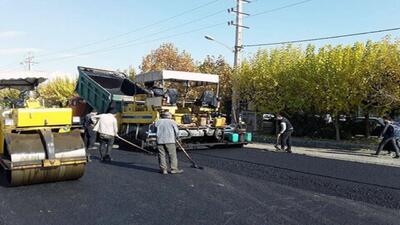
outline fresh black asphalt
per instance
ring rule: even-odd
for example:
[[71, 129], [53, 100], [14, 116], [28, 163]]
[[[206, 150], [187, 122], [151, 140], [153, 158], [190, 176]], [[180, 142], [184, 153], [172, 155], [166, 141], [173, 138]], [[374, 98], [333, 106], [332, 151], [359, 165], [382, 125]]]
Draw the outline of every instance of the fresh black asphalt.
[[102, 224], [106, 225], [119, 224], [239, 224], [400, 224], [400, 168], [317, 158], [295, 154], [277, 153], [243, 148], [245, 149], [226, 149], [198, 150], [190, 152], [198, 164], [204, 167], [204, 170], [190, 168], [190, 163], [185, 159], [183, 154], [179, 153], [180, 167], [186, 171], [179, 175], [162, 175], [158, 173], [157, 158], [137, 152], [123, 151], [117, 150], [113, 152], [114, 161], [108, 165], [100, 162], [96, 151], [92, 151], [92, 162], [88, 164], [86, 173], [80, 180], [16, 187], [0, 187], [0, 224]]

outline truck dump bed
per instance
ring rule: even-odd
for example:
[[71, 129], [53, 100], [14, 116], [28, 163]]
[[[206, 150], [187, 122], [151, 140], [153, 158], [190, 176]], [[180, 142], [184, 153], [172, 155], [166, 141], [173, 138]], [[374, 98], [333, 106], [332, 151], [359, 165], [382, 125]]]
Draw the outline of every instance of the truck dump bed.
[[121, 112], [123, 102], [128, 102], [133, 100], [132, 96], [139, 94], [147, 94], [148, 91], [140, 87], [127, 78], [124, 74], [120, 72], [103, 70], [84, 67], [78, 67], [79, 75], [76, 90], [80, 97], [81, 97], [93, 108], [99, 113], [105, 113], [109, 107], [112, 106], [119, 112]]

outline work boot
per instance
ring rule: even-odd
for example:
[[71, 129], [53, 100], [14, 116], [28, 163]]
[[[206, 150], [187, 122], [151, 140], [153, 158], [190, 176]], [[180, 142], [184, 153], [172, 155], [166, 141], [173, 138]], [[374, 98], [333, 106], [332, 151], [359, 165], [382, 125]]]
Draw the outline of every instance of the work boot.
[[179, 174], [185, 172], [181, 169], [176, 169], [178, 170], [171, 170], [171, 174]]
[[288, 153], [292, 153], [291, 149], [287, 148], [284, 150]]
[[162, 169], [161, 168], [160, 173], [164, 175], [168, 174], [167, 170]]
[[400, 158], [400, 156], [398, 155], [397, 155], [392, 158]]
[[107, 155], [103, 157], [102, 161], [107, 162], [111, 162], [112, 160], [111, 156], [109, 155]]

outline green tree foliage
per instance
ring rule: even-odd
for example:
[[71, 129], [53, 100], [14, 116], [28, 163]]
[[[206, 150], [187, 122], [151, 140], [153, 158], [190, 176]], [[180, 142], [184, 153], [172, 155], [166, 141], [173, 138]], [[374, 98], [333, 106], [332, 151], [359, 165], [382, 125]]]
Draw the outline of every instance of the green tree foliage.
[[0, 90], [0, 97], [1, 101], [0, 102], [0, 106], [5, 107], [12, 107], [12, 100], [18, 99], [20, 94], [20, 91], [16, 89], [12, 89], [6, 88]]
[[400, 106], [400, 42], [387, 38], [378, 42], [356, 43], [352, 45], [344, 45], [333, 46], [327, 45], [317, 49], [312, 44], [303, 49], [289, 45], [279, 48], [268, 50], [259, 50], [253, 57], [244, 61], [241, 67], [238, 88], [242, 99], [251, 100], [259, 111], [268, 112], [284, 111], [288, 113], [303, 111], [303, 112], [323, 114], [328, 112], [336, 118], [335, 126], [337, 139], [340, 138], [338, 118], [342, 114], [350, 115], [356, 112], [361, 108], [367, 113], [382, 114]]
[[[298, 75], [301, 68], [301, 62], [305, 59], [300, 49], [289, 46], [277, 49], [269, 50], [259, 50], [252, 58], [244, 61], [241, 67], [237, 90], [238, 90], [241, 98], [252, 102], [257, 108], [257, 110], [268, 112], [278, 112], [284, 110], [290, 111], [302, 108], [303, 102], [305, 98], [301, 98], [302, 93], [299, 88], [303, 88], [305, 86], [298, 86], [297, 83], [299, 77]], [[297, 91], [297, 95], [293, 93]]]
[[136, 71], [134, 67], [135, 66], [130, 65], [132, 66], [129, 66], [129, 69], [125, 69], [123, 70], [117, 69], [117, 71], [124, 73], [127, 77], [129, 79], [133, 81], [134, 80], [136, 75]]
[[54, 105], [59, 106], [63, 106], [63, 107], [67, 105], [69, 99], [73, 97], [75, 95], [74, 92], [77, 80], [66, 76], [62, 77], [57, 77], [39, 86], [39, 91], [40, 95], [45, 101], [47, 105], [54, 106]]
[[136, 71], [134, 67], [132, 66], [130, 66], [129, 69], [129, 71], [127, 71], [128, 77], [129, 79], [134, 80], [136, 75]]
[[366, 50], [364, 54], [362, 65], [363, 65], [360, 69], [359, 76], [363, 82], [362, 89], [359, 90], [362, 97], [361, 106], [366, 112], [373, 112], [378, 114], [382, 114], [394, 107], [398, 107], [400, 103], [400, 53], [400, 41], [392, 42], [387, 38], [378, 43], [370, 42], [366, 43]]

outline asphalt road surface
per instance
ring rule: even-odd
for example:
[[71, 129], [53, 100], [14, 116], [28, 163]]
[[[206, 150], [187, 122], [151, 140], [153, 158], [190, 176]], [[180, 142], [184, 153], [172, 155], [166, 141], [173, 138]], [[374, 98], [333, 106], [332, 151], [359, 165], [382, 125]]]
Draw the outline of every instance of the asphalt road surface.
[[180, 167], [186, 171], [179, 175], [162, 175], [158, 173], [157, 157], [142, 154], [142, 153], [117, 150], [113, 152], [114, 163], [108, 164], [99, 162], [96, 151], [92, 151], [92, 161], [87, 167], [86, 173], [80, 180], [18, 187], [0, 187], [0, 224], [69, 224], [140, 224], [186, 224], [190, 225], [201, 224], [356, 224], [400, 224], [400, 172], [398, 168], [310, 157], [294, 154], [268, 152], [252, 149], [215, 149], [213, 150], [199, 150], [190, 152], [199, 165], [204, 166], [204, 170], [190, 168], [190, 163], [185, 159], [183, 154], [179, 153]]

